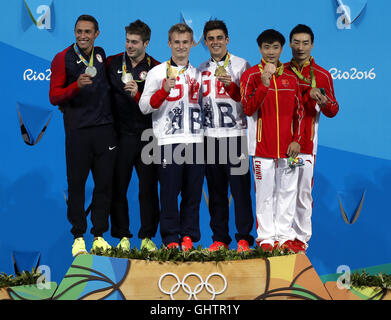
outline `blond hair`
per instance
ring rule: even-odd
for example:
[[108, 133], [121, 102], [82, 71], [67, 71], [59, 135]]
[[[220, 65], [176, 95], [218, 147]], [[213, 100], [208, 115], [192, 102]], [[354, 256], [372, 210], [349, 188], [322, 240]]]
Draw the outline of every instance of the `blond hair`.
[[179, 23], [174, 25], [173, 25], [168, 32], [168, 40], [171, 41], [171, 36], [174, 32], [181, 33], [187, 33], [187, 32], [191, 34], [192, 41], [193, 39], [193, 31], [187, 24], [183, 23]]

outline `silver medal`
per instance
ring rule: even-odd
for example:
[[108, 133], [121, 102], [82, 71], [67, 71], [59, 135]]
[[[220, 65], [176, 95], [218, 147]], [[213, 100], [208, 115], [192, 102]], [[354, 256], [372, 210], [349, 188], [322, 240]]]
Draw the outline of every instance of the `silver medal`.
[[97, 73], [97, 69], [93, 66], [88, 66], [85, 71], [85, 73], [91, 76], [91, 77], [95, 77]]
[[122, 82], [125, 84], [126, 84], [134, 79], [133, 78], [133, 77], [131, 73], [124, 73], [123, 71], [123, 74], [121, 78]]

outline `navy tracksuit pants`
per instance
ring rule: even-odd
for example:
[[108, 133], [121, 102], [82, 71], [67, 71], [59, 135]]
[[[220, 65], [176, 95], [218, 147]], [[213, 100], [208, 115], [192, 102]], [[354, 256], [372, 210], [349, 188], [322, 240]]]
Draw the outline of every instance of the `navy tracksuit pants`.
[[[252, 230], [254, 221], [250, 191], [251, 191], [251, 180], [249, 166], [246, 137], [235, 137], [223, 138], [205, 137], [206, 171], [206, 176], [208, 188], [209, 199], [210, 225], [213, 233], [212, 240], [230, 244], [232, 239], [229, 235], [229, 210], [228, 187], [229, 186], [234, 201], [235, 211], [235, 223], [237, 231], [235, 235], [235, 240], [247, 240], [251, 246], [254, 241], [254, 237], [250, 233]], [[239, 161], [240, 156], [246, 163], [243, 170], [239, 170], [235, 173], [234, 168], [238, 169], [241, 165]], [[208, 161], [208, 157], [214, 159], [214, 161]]]
[[109, 229], [109, 215], [111, 199], [111, 191], [113, 170], [116, 152], [117, 140], [116, 134], [112, 124], [106, 125], [96, 126], [77, 129], [66, 129], [66, 157], [68, 192], [68, 201], [67, 216], [72, 225], [71, 232], [75, 238], [81, 237], [85, 234], [87, 227], [87, 220], [85, 210], [85, 184], [91, 170], [94, 185], [91, 214], [91, 218], [93, 226], [90, 232], [96, 237], [101, 236]]
[[[161, 164], [158, 165], [158, 173], [160, 185], [160, 201], [161, 205], [160, 226], [160, 230], [163, 244], [166, 245], [173, 242], [180, 243], [185, 236], [189, 236], [194, 243], [200, 240], [199, 213], [205, 169], [204, 163], [197, 163], [197, 145], [203, 155], [202, 144], [177, 144], [160, 146]], [[186, 151], [192, 151], [192, 161], [185, 160], [184, 163], [180, 163], [175, 159], [175, 155], [185, 156]], [[179, 193], [181, 197], [180, 207], [178, 211], [178, 199]], [[181, 152], [177, 151], [183, 148]]]
[[127, 196], [128, 189], [132, 176], [133, 168], [135, 168], [139, 182], [139, 193], [140, 219], [141, 225], [138, 234], [138, 238], [142, 239], [147, 238], [153, 238], [157, 231], [159, 220], [158, 176], [157, 175], [157, 165], [152, 163], [147, 165], [142, 161], [141, 154], [143, 147], [150, 142], [141, 141], [141, 134], [120, 133], [116, 161], [113, 180], [113, 198], [110, 216], [111, 220], [111, 236], [118, 238], [127, 237], [131, 239], [132, 235], [129, 230], [129, 210]]

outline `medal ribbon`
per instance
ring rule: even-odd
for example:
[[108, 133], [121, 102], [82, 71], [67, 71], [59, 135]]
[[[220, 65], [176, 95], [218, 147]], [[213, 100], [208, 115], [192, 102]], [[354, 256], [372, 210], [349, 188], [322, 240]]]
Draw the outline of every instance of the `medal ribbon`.
[[74, 50], [75, 52], [78, 56], [81, 61], [87, 66], [93, 66], [93, 61], [94, 51], [94, 47], [92, 50], [89, 63], [87, 61], [81, 54], [77, 45], [75, 43], [74, 45]]
[[[178, 76], [185, 73], [186, 69], [187, 70], [189, 66], [189, 60], [186, 66], [181, 68], [178, 73]], [[171, 66], [171, 60], [170, 60], [166, 62], [166, 74], [168, 74], [168, 71]]]
[[[225, 70], [228, 66], [230, 58], [230, 55], [227, 51], [226, 57], [224, 63], [224, 68]], [[219, 66], [218, 61], [217, 61], [212, 58], [213, 62], [215, 62], [217, 66], [218, 68]]]
[[124, 52], [122, 62], [122, 73], [125, 74], [127, 73], [126, 60], [126, 56], [125, 58], [126, 52]]
[[[122, 64], [122, 74], [126, 74], [127, 73], [126, 58], [126, 50], [123, 55]], [[147, 56], [147, 62], [150, 69], [151, 64], [151, 60], [149, 56]], [[142, 82], [146, 80], [144, 79], [140, 80], [136, 80], [134, 79], [135, 82]]]
[[312, 58], [310, 61], [310, 74], [311, 80], [304, 77], [300, 71], [299, 72], [295, 66], [294, 67], [291, 61], [291, 67], [292, 71], [296, 74], [299, 79], [302, 80], [311, 85], [312, 88], [316, 88], [316, 80], [314, 75], [313, 66]]

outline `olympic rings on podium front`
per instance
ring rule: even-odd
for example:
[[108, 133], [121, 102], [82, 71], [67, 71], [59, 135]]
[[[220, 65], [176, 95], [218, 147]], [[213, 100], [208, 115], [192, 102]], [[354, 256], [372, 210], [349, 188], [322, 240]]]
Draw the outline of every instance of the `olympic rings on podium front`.
[[[170, 295], [171, 300], [175, 300], [174, 296], [181, 288], [188, 296], [188, 300], [194, 299], [198, 300], [197, 296], [205, 287], [206, 291], [212, 295], [210, 300], [214, 300], [216, 295], [222, 294], [226, 290], [227, 286], [227, 281], [224, 275], [217, 273], [212, 273], [208, 276], [204, 282], [202, 277], [198, 274], [193, 272], [185, 275], [182, 281], [180, 279], [176, 274], [172, 273], [166, 273], [161, 276], [158, 282], [158, 285], [161, 292], [167, 295]], [[210, 279], [214, 277], [218, 277], [222, 279], [224, 283], [223, 288], [217, 292], [213, 285], [209, 283]], [[170, 276], [175, 278], [176, 282], [169, 290], [162, 289], [162, 282], [165, 278]], [[192, 289], [189, 284], [185, 283], [187, 279], [192, 276], [197, 278], [200, 282]]]

